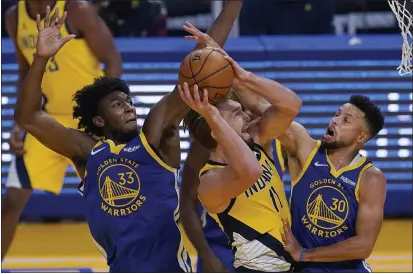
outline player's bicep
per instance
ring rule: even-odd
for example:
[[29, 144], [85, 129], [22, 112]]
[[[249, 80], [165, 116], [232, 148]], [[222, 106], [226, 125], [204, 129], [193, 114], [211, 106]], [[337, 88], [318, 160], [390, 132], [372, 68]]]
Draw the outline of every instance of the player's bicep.
[[[242, 193], [247, 190], [244, 183], [242, 178], [239, 178], [234, 170], [230, 166], [226, 166], [225, 168], [211, 170], [201, 176], [198, 191], [199, 198], [208, 211], [212, 213], [219, 213], [226, 209], [232, 198], [236, 197]], [[252, 185], [252, 181], [250, 185]]]
[[363, 247], [365, 250], [367, 256], [371, 253], [380, 231], [382, 225], [384, 212], [384, 205], [386, 194], [386, 181], [382, 172], [373, 167], [366, 171], [362, 179], [359, 183], [360, 184], [358, 193], [359, 199], [359, 204], [356, 223], [356, 231], [357, 235], [363, 242]]
[[[113, 37], [107, 26], [94, 9], [87, 1], [73, 1], [68, 7], [70, 15], [72, 16], [72, 21], [70, 16], [68, 18], [68, 23], [75, 26], [75, 28], [84, 39], [91, 50], [98, 60], [102, 62], [106, 65], [109, 63], [117, 63], [120, 67], [121, 61], [121, 57], [114, 43]], [[108, 75], [114, 77], [118, 77], [121, 75]], [[88, 18], [88, 20], [84, 20], [84, 18]]]
[[281, 133], [277, 138], [281, 143], [290, 155], [299, 156], [301, 160], [301, 158], [306, 159], [314, 146], [316, 142], [315, 140], [311, 138], [306, 129], [300, 124], [294, 121], [292, 121], [288, 128]]
[[260, 119], [259, 126], [259, 138], [261, 144], [266, 144], [275, 138], [276, 138], [285, 132], [289, 127], [293, 121], [294, 116], [286, 114], [285, 112], [279, 111], [275, 106], [270, 106], [265, 110]]
[[65, 127], [57, 121], [54, 118], [43, 112], [38, 112], [32, 117], [31, 122], [21, 126], [44, 145], [54, 151], [70, 159], [77, 158], [86, 159], [90, 150], [91, 150], [96, 143], [96, 140], [92, 137], [81, 131]]
[[159, 150], [159, 146], [161, 145], [161, 140], [168, 135], [165, 133], [170, 133], [174, 130], [178, 129], [179, 124], [189, 109], [187, 105], [183, 103], [178, 91], [176, 87], [171, 93], [166, 95], [152, 107], [145, 120], [143, 127], [143, 131], [149, 143], [157, 149]]

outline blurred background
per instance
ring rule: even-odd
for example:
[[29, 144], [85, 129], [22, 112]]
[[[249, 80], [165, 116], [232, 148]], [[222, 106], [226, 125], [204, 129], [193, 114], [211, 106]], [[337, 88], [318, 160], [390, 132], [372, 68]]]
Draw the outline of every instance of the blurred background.
[[[244, 6], [238, 21], [225, 48], [246, 69], [265, 77], [276, 80], [297, 92], [304, 102], [297, 120], [305, 126], [313, 137], [320, 138], [335, 110], [353, 94], [365, 94], [378, 103], [386, 117], [386, 124], [379, 136], [368, 143], [362, 153], [385, 173], [388, 183], [385, 210], [386, 219], [374, 253], [368, 261], [375, 272], [412, 272], [412, 76], [399, 76], [396, 69], [400, 64], [402, 39], [397, 21], [386, 0], [244, 0]], [[158, 1], [138, 0], [106, 1], [92, 0], [94, 7], [116, 37], [116, 44], [122, 56], [124, 71], [122, 77], [131, 85], [140, 125], [153, 104], [175, 87], [180, 62], [193, 46], [192, 42], [183, 40], [182, 26], [186, 20], [205, 31], [222, 8], [222, 1], [196, 0], [170, 0]], [[24, 211], [15, 241], [3, 264], [3, 268], [26, 268], [69, 267], [84, 270], [106, 271], [105, 262], [93, 244], [83, 217], [83, 202], [77, 191], [79, 180], [72, 169], [68, 169], [61, 196], [35, 191]], [[1, 0], [2, 53], [1, 172], [2, 186], [5, 182], [12, 157], [8, 144], [16, 95], [17, 67], [13, 46], [4, 28], [4, 14], [9, 6], [14, 5], [17, 1]], [[181, 130], [182, 161], [184, 161], [189, 144], [188, 133]], [[288, 174], [284, 178], [287, 195], [290, 189], [290, 180]]]

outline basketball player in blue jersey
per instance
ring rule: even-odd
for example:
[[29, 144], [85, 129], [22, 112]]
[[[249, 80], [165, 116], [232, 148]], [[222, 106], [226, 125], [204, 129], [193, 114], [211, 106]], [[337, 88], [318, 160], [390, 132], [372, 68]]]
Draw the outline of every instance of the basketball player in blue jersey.
[[[383, 173], [372, 165], [367, 159], [359, 154], [360, 149], [383, 128], [384, 118], [379, 108], [365, 96], [355, 95], [350, 98], [349, 102], [340, 107], [326, 129], [326, 133], [321, 141], [317, 141], [311, 138], [303, 126], [295, 122], [281, 135], [277, 138], [287, 150], [289, 171], [292, 179], [292, 195], [290, 204], [292, 217], [292, 229], [285, 221], [284, 234], [285, 249], [299, 264], [293, 269], [298, 272], [371, 272], [370, 267], [363, 261], [371, 254], [382, 224], [385, 197], [386, 193], [386, 181]], [[251, 92], [239, 97], [246, 107], [256, 105], [262, 109], [266, 109], [269, 104]]]
[[[137, 127], [135, 110], [133, 106], [128, 85], [120, 79], [104, 77], [97, 79], [94, 84], [86, 86], [75, 94], [74, 118], [80, 119], [78, 127], [85, 131], [66, 128], [41, 110], [41, 85], [44, 72], [49, 59], [75, 35], [60, 37], [58, 32], [64, 23], [67, 13], [60, 19], [55, 12], [51, 17], [49, 7], [45, 16], [44, 27], [40, 25], [40, 15], [37, 16], [38, 37], [36, 54], [18, 96], [15, 112], [15, 121], [46, 146], [58, 153], [72, 160], [84, 182], [80, 189], [85, 200], [85, 214], [93, 238], [106, 258], [111, 272], [190, 272], [191, 268], [181, 238], [177, 223], [179, 219], [178, 197], [176, 181], [180, 159], [179, 123], [189, 110], [188, 106], [183, 102], [177, 89], [161, 99], [150, 111], [141, 130]], [[242, 6], [240, 1], [229, 1], [210, 29], [210, 35], [222, 47]], [[101, 137], [99, 142], [93, 136]]]
[[[274, 138], [282, 134], [290, 125], [301, 106], [301, 101], [295, 93], [274, 81], [262, 78], [244, 70], [221, 49], [215, 49], [223, 54], [231, 64], [235, 74], [233, 87], [237, 94], [242, 94], [247, 89], [257, 93], [273, 104], [259, 114], [255, 109], [250, 109], [257, 118], [252, 120], [242, 109], [241, 104], [228, 98], [216, 105], [220, 115], [230, 126], [234, 132], [234, 136], [229, 144], [222, 140], [209, 120], [200, 113], [193, 111], [186, 116], [184, 121], [192, 138], [198, 142], [210, 152], [209, 160], [200, 172], [200, 183], [198, 189], [198, 196], [207, 211], [219, 225], [229, 239], [234, 251], [234, 267], [236, 272], [284, 272], [291, 268], [284, 250], [280, 232], [283, 226], [282, 219], [290, 219], [289, 209], [280, 175], [277, 171], [272, 156], [272, 143]], [[184, 86], [182, 94], [189, 94], [189, 90]], [[256, 156], [255, 161], [251, 160], [251, 150]], [[194, 199], [189, 194], [186, 199]]]
[[[193, 141], [189, 150], [182, 174], [182, 180], [180, 192], [180, 209], [183, 226], [188, 237], [196, 249], [198, 258], [197, 267], [197, 272], [235, 272], [235, 268], [233, 267], [234, 257], [228, 238], [221, 229], [217, 223], [206, 211], [204, 207], [200, 205], [197, 193], [197, 189], [199, 184], [199, 172], [206, 163], [209, 157], [209, 152], [202, 147], [198, 142]], [[284, 158], [280, 143], [277, 141], [273, 143], [273, 158], [278, 173], [282, 179], [284, 169]], [[247, 110], [243, 111], [250, 116]]]

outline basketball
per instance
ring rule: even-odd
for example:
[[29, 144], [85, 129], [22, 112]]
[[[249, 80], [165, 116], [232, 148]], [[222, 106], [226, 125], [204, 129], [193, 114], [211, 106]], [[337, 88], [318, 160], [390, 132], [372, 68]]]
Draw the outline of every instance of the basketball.
[[187, 82], [192, 92], [192, 87], [196, 84], [199, 86], [200, 90], [207, 89], [208, 92], [209, 102], [214, 105], [224, 98], [229, 92], [233, 82], [233, 71], [229, 62], [223, 58], [222, 54], [216, 51], [207, 49], [201, 49], [192, 52], [186, 56], [181, 64], [179, 74], [179, 78], [178, 82], [182, 86], [184, 82]]

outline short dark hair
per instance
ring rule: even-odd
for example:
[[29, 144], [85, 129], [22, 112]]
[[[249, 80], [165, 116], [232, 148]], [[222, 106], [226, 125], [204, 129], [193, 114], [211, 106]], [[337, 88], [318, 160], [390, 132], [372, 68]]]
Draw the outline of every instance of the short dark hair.
[[124, 81], [120, 79], [116, 78], [102, 76], [104, 77], [96, 78], [93, 84], [85, 86], [81, 89], [76, 92], [73, 96], [73, 101], [75, 102], [75, 106], [73, 108], [73, 118], [79, 120], [78, 125], [78, 129], [83, 129], [86, 133], [98, 136], [103, 136], [102, 129], [94, 125], [93, 121], [93, 117], [98, 116], [98, 107], [101, 100], [110, 94], [115, 91], [119, 91], [124, 93], [130, 96], [130, 90], [128, 84]]
[[361, 95], [354, 95], [350, 97], [349, 103], [355, 106], [362, 111], [365, 115], [365, 119], [369, 129], [370, 135], [370, 139], [376, 136], [384, 126], [384, 116], [379, 107], [375, 103], [371, 101], [369, 97]]
[[[184, 129], [189, 129], [190, 138], [194, 139], [202, 145], [205, 149], [210, 150], [216, 148], [217, 144], [215, 139], [211, 135], [211, 130], [209, 126], [205, 120], [200, 114], [195, 111], [191, 109], [184, 118], [183, 123]], [[232, 100], [241, 103], [239, 99], [233, 91], [231, 91], [224, 100], [217, 104], [218, 107], [220, 103], [226, 102], [224, 101], [228, 100]]]

